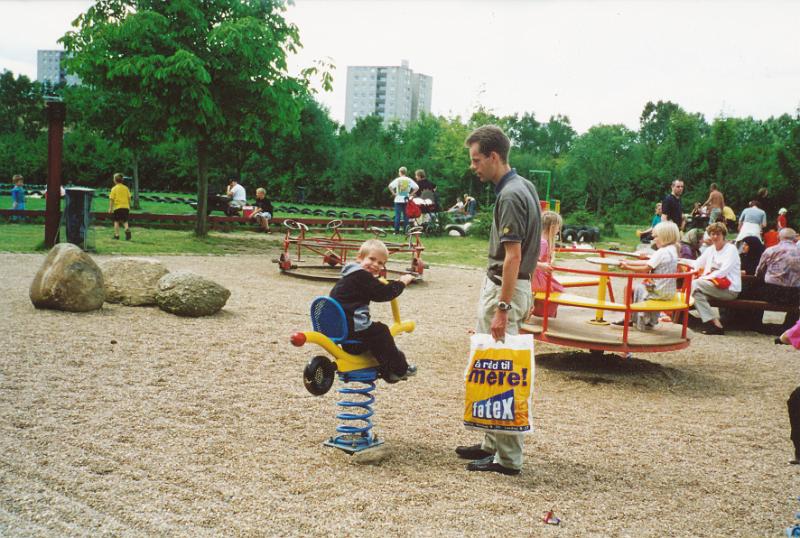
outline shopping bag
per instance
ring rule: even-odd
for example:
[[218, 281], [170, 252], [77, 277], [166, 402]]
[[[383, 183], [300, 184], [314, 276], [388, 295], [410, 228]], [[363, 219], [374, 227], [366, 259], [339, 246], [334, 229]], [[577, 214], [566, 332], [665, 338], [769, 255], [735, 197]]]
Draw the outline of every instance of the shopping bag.
[[466, 392], [465, 397], [464, 423], [467, 428], [517, 433], [532, 432], [532, 401], [534, 374], [534, 347], [532, 335], [505, 335], [505, 342], [497, 342], [489, 334], [474, 334], [471, 338], [470, 355], [465, 373]]

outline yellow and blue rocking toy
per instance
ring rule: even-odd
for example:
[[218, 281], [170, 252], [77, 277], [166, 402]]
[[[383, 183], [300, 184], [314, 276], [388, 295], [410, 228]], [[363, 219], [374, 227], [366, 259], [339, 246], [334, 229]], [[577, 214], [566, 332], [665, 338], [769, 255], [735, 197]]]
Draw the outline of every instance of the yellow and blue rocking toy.
[[[304, 385], [311, 394], [322, 395], [330, 391], [336, 371], [341, 382], [349, 385], [337, 390], [345, 397], [358, 396], [358, 401], [343, 400], [336, 403], [343, 409], [335, 417], [344, 422], [336, 428], [338, 434], [327, 440], [323, 445], [338, 448], [352, 454], [383, 444], [372, 431], [372, 421], [375, 383], [379, 376], [378, 363], [371, 353], [351, 354], [344, 350], [342, 346], [359, 346], [360, 341], [348, 338], [348, 326], [344, 310], [335, 299], [324, 296], [315, 299], [311, 305], [311, 317], [314, 330], [294, 333], [290, 339], [292, 344], [299, 347], [307, 343], [317, 344], [333, 357], [334, 361], [323, 355], [314, 356], [304, 369]], [[404, 332], [412, 332], [415, 327], [414, 321], [401, 321], [396, 297], [391, 302], [394, 323], [389, 327], [392, 337]]]

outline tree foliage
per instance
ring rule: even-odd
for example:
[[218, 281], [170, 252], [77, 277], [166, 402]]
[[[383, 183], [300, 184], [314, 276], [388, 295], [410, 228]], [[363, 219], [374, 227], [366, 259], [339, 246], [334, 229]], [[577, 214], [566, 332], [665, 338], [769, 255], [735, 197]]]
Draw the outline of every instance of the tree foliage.
[[76, 31], [68, 33], [62, 40], [72, 57], [68, 65], [87, 85], [122, 99], [130, 113], [117, 126], [116, 131], [140, 140], [139, 133], [166, 132], [195, 143], [198, 174], [198, 204], [197, 235], [204, 235], [207, 231], [205, 200], [208, 189], [208, 160], [218, 153], [234, 160], [234, 165], [241, 169], [249, 151], [262, 147], [266, 138], [281, 131], [297, 132], [298, 120], [312, 70], [307, 70], [298, 78], [287, 73], [286, 54], [297, 50], [300, 45], [298, 29], [283, 18], [284, 2], [277, 0], [171, 0], [99, 0], [75, 21]]
[[[274, 114], [259, 107], [243, 85], [235, 81], [227, 86], [233, 94], [218, 91], [217, 84], [200, 85], [195, 102], [210, 109], [195, 113], [193, 130], [184, 130], [189, 113], [170, 97], [188, 90], [174, 71], [180, 64], [185, 71], [218, 75], [213, 65], [225, 66], [224, 57], [243, 63], [247, 56], [229, 54], [228, 47], [221, 43], [217, 55], [166, 50], [161, 39], [148, 38], [132, 47], [138, 50], [150, 47], [165, 67], [163, 94], [152, 107], [143, 95], [138, 102], [143, 110], [159, 110], [153, 121], [140, 115], [147, 129], [138, 162], [145, 188], [186, 192], [198, 184], [198, 141], [207, 140], [207, 177], [216, 192], [223, 189], [226, 177], [236, 174], [252, 195], [256, 186], [264, 186], [273, 200], [294, 201], [302, 189], [308, 201], [379, 207], [392, 206], [387, 186], [401, 165], [412, 171], [421, 167], [437, 185], [441, 204], [447, 207], [466, 192], [476, 197], [484, 211], [494, 201], [492, 186], [481, 184], [470, 170], [464, 141], [472, 128], [489, 122], [503, 127], [512, 139], [511, 165], [536, 182], [543, 198], [545, 192], [544, 175], [531, 174], [531, 170], [551, 170], [551, 198], [560, 199], [563, 214], [592, 215], [597, 223], [646, 222], [654, 204], [666, 194], [673, 179], [680, 176], [686, 183], [684, 206], [706, 199], [709, 183], [718, 183], [728, 202], [738, 213], [762, 186], [769, 190], [766, 210], [773, 219], [779, 207], [788, 207], [790, 217], [800, 214], [800, 117], [787, 114], [767, 119], [720, 117], [710, 121], [671, 102], [649, 102], [644, 106], [638, 131], [619, 125], [596, 125], [578, 136], [566, 116], [554, 116], [543, 122], [532, 112], [503, 116], [478, 108], [468, 119], [425, 115], [413, 123], [384, 125], [378, 116], [361, 118], [350, 132], [337, 125], [297, 79], [282, 95], [292, 102]], [[131, 165], [131, 149], [123, 138], [128, 114], [137, 114], [128, 101], [136, 87], [87, 87], [61, 90], [68, 108], [64, 161], [65, 179], [88, 186], [108, 186], [109, 172]], [[0, 117], [7, 118], [0, 127], [0, 174], [7, 178], [16, 173], [23, 173], [30, 182], [44, 182], [46, 171], [46, 134], [43, 130], [41, 88], [26, 79], [5, 72], [0, 79]], [[193, 1], [159, 4], [160, 11], [145, 15], [143, 26], [159, 28]], [[252, 23], [231, 25], [223, 35], [238, 47], [244, 46], [238, 31]], [[108, 33], [122, 32], [122, 19], [111, 18], [112, 28], [102, 25]], [[233, 69], [220, 69], [220, 85], [236, 76]], [[193, 29], [172, 39], [176, 42], [205, 34]], [[104, 65], [118, 73], [127, 71], [108, 58]], [[190, 11], [185, 17], [204, 17], [203, 11]], [[110, 39], [98, 27], [97, 40]], [[145, 71], [151, 60], [142, 58], [140, 68]], [[177, 113], [171, 120], [164, 111]], [[153, 80], [150, 89], [161, 87]]]

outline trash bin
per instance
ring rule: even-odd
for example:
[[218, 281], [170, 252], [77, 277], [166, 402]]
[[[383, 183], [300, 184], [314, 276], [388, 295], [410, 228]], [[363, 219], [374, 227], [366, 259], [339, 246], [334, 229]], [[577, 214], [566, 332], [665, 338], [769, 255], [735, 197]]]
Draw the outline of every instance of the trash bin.
[[79, 187], [66, 188], [66, 202], [64, 216], [67, 242], [74, 244], [85, 250], [89, 249], [88, 239], [90, 227], [91, 211], [91, 207], [94, 191], [94, 189]]

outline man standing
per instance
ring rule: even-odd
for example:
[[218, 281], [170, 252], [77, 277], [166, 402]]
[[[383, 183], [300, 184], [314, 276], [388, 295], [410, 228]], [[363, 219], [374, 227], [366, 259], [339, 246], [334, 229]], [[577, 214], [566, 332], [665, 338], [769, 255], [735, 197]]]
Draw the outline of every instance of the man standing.
[[676, 178], [671, 185], [671, 193], [664, 197], [662, 201], [662, 221], [672, 221], [678, 226], [680, 230], [684, 229], [685, 222], [683, 216], [681, 199], [684, 189], [684, 183], [682, 179]]
[[725, 205], [723, 194], [719, 191], [716, 183], [711, 183], [708, 199], [703, 205], [708, 208], [709, 214], [709, 224], [717, 221], [718, 217], [721, 215]]
[[394, 196], [394, 207], [395, 211], [394, 222], [394, 232], [399, 234], [399, 227], [401, 216], [403, 220], [404, 231], [408, 228], [408, 218], [405, 211], [407, 200], [415, 194], [419, 188], [418, 184], [412, 179], [407, 177], [407, 167], [400, 167], [398, 171], [399, 175], [389, 184], [388, 188]]
[[[522, 323], [527, 317], [532, 305], [530, 276], [535, 269], [540, 248], [541, 218], [539, 200], [535, 187], [527, 180], [518, 175], [508, 164], [510, 141], [499, 127], [488, 125], [477, 129], [470, 134], [465, 143], [469, 149], [471, 168], [482, 183], [492, 182], [496, 196], [489, 242], [488, 270], [483, 283], [478, 308], [477, 333], [490, 333], [496, 340], [503, 340], [506, 333], [517, 334]], [[455, 452], [462, 458], [476, 460], [467, 465], [467, 470], [496, 472], [508, 475], [519, 474], [522, 464], [523, 435], [515, 433], [486, 433], [483, 443], [470, 446], [458, 446]]]
[[230, 199], [229, 204], [230, 208], [235, 208], [238, 213], [246, 203], [246, 191], [244, 187], [238, 183], [238, 180], [234, 178], [229, 178], [229, 185], [227, 189], [227, 195]]

